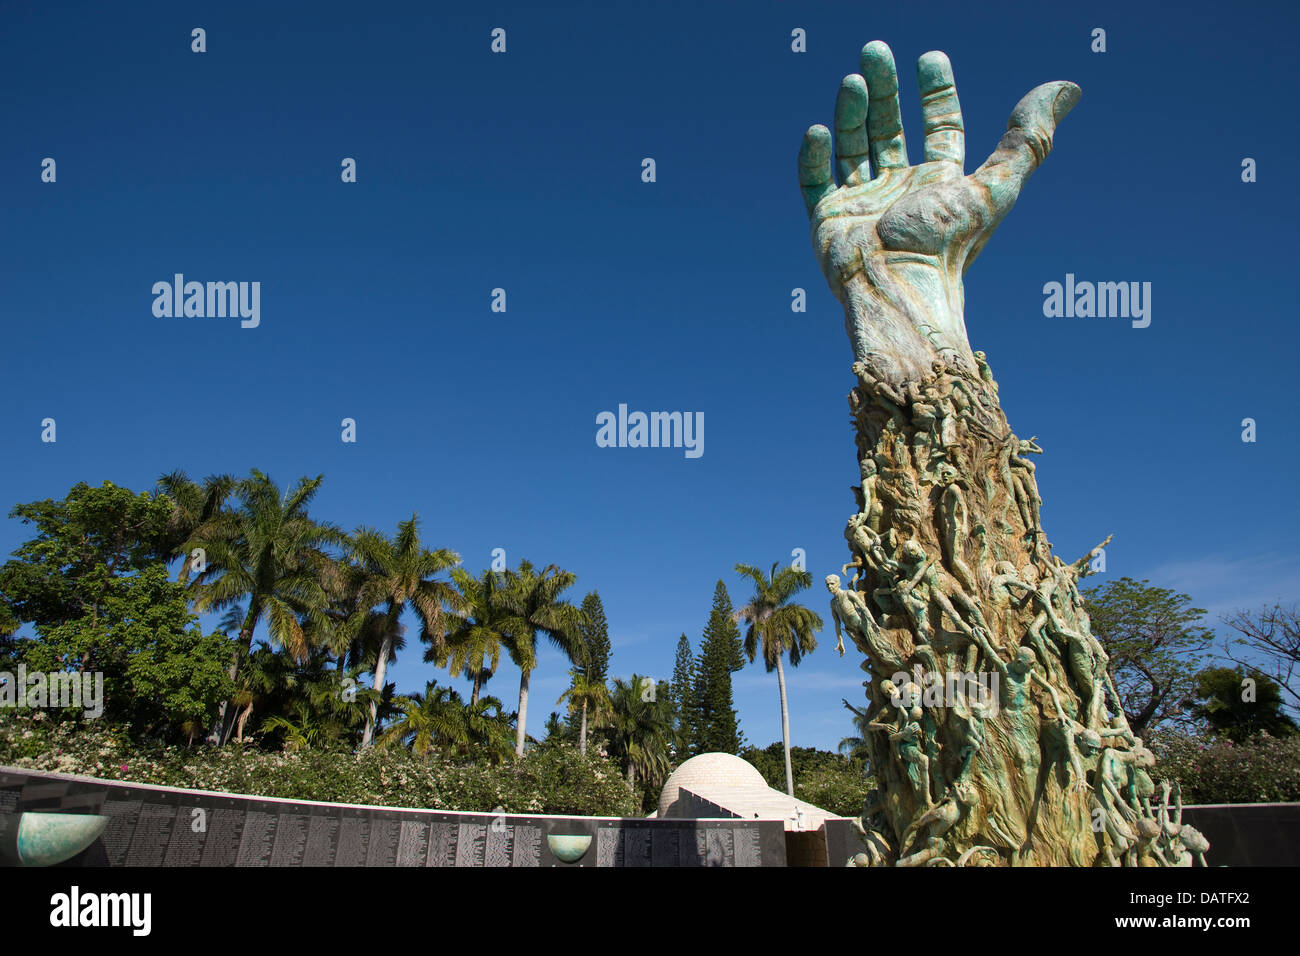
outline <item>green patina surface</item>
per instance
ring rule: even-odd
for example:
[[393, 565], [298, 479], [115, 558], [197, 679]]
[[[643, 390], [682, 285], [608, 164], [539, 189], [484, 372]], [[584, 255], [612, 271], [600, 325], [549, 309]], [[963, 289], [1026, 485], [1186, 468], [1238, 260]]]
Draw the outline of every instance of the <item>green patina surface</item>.
[[[1019, 439], [1009, 428], [986, 355], [972, 350], [966, 332], [962, 278], [1051, 148], [1057, 125], [1081, 98], [1078, 86], [1060, 80], [1035, 87], [1017, 104], [994, 152], [973, 173], [965, 174], [965, 132], [951, 65], [943, 52], [924, 53], [917, 66], [924, 134], [923, 162], [910, 166], [903, 132], [897, 73], [890, 48], [876, 40], [862, 50], [861, 71], [843, 78], [835, 108], [835, 134], [820, 124], [806, 131], [797, 170], [812, 227], [813, 246], [831, 289], [844, 307], [857, 385], [849, 395], [862, 480], [844, 533], [853, 559], [827, 581], [837, 636], [846, 633], [865, 658], [867, 744], [878, 784], [864, 808], [862, 865], [1188, 865], [1208, 848], [1203, 836], [1182, 823], [1177, 788], [1154, 786], [1152, 754], [1130, 730], [1077, 586], [1102, 546], [1070, 564], [1055, 556], [1043, 530], [1033, 457], [1044, 451], [1034, 439]], [[955, 675], [986, 675], [997, 693], [982, 695]]]
[[67, 861], [90, 846], [103, 832], [109, 820], [102, 815], [27, 812], [21, 815], [17, 833], [17, 851], [22, 864], [28, 866], [50, 866]]

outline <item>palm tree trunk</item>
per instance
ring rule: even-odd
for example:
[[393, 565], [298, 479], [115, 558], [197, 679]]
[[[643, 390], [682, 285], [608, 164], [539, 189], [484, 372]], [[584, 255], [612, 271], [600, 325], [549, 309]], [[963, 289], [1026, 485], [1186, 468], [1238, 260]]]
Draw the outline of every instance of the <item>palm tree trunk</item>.
[[[228, 700], [221, 702], [211, 736], [219, 746], [227, 742], [234, 727], [233, 702]], [[239, 634], [240, 644], [246, 654], [251, 654], [254, 633], [257, 619], [260, 614], [260, 605], [250, 597], [250, 605]], [[228, 673], [232, 683], [237, 679], [239, 662], [239, 647], [232, 654], [232, 662]]]
[[785, 767], [788, 795], [794, 797], [794, 791], [790, 747], [790, 737], [786, 685], [781, 657], [778, 653], [776, 661], [776, 668], [780, 695], [781, 715]]
[[[375, 669], [373, 688], [377, 693], [381, 693], [384, 686], [388, 658], [391, 652], [393, 640], [391, 630], [383, 636]], [[377, 712], [378, 700], [371, 700], [370, 706], [361, 744], [362, 748], [369, 747], [373, 740], [373, 735], [377, 718]]]
[[479, 670], [474, 672], [472, 694], [470, 704], [471, 707], [477, 704], [479, 697], [482, 681], [482, 672]]
[[585, 755], [587, 738], [587, 702], [584, 700], [582, 707], [579, 747], [581, 753]]
[[523, 755], [526, 732], [526, 718], [530, 677], [530, 671], [521, 669], [518, 715], [516, 733], [516, 743], [515, 752], [517, 758]]
[[253, 710], [253, 704], [251, 700], [237, 718], [237, 741], [242, 743], [244, 738], [244, 731], [247, 721], [252, 714]]

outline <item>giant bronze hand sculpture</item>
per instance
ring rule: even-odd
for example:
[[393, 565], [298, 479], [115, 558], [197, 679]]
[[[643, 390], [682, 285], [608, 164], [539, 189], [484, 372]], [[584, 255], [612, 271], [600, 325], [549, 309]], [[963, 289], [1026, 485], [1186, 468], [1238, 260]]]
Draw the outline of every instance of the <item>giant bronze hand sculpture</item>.
[[869, 707], [860, 713], [877, 789], [868, 801], [862, 823], [869, 848], [857, 862], [905, 865], [1142, 865], [1183, 858], [1176, 829], [1160, 825], [1168, 810], [1153, 804], [1152, 753], [1132, 734], [1076, 585], [1100, 549], [1069, 565], [1053, 555], [1042, 529], [1033, 455], [1043, 451], [1033, 439], [1021, 440], [1008, 428], [988, 362], [966, 339], [962, 275], [1010, 209], [1026, 181], [1050, 151], [1057, 124], [1079, 99], [1079, 87], [1065, 81], [1039, 85], [1020, 101], [996, 150], [975, 172], [964, 175], [964, 129], [950, 64], [944, 53], [928, 52], [917, 62], [926, 143], [922, 164], [908, 165], [893, 56], [885, 43], [873, 42], [862, 51], [862, 72], [844, 78], [836, 105], [834, 155], [840, 186], [832, 180], [832, 136], [823, 125], [809, 128], [799, 154], [799, 181], [813, 226], [813, 245], [832, 290], [844, 307], [858, 384], [850, 395], [861, 473], [856, 510], [845, 528], [855, 570], [846, 588], [831, 574], [832, 617], [865, 656]]
[[1071, 82], [1044, 83], [1027, 94], [1013, 111], [1007, 133], [987, 161], [969, 176], [964, 174], [965, 133], [951, 66], [943, 52], [925, 53], [917, 63], [924, 128], [924, 163], [910, 167], [904, 138], [895, 64], [889, 47], [876, 40], [862, 50], [861, 74], [849, 74], [842, 82], [835, 110], [835, 161], [841, 184], [836, 188], [831, 176], [831, 132], [820, 124], [807, 130], [799, 158], [799, 180], [813, 224], [813, 244], [832, 290], [844, 306], [854, 353], [878, 377], [898, 384], [927, 374], [934, 358], [973, 368], [964, 322], [961, 277], [1015, 201], [1026, 180], [1050, 152], [1056, 125], [1079, 99], [1080, 89]]

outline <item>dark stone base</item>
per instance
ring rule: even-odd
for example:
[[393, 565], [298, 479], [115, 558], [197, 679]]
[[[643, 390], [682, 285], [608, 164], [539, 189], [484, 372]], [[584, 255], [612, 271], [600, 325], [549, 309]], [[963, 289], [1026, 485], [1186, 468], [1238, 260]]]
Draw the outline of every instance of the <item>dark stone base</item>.
[[227, 795], [0, 768], [0, 865], [20, 865], [17, 840], [23, 812], [102, 814], [109, 819], [102, 837], [62, 866], [185, 866], [214, 867], [237, 866], [428, 866], [501, 867], [578, 866], [625, 867], [786, 866], [786, 845], [782, 821], [670, 820], [516, 815], [392, 809]]

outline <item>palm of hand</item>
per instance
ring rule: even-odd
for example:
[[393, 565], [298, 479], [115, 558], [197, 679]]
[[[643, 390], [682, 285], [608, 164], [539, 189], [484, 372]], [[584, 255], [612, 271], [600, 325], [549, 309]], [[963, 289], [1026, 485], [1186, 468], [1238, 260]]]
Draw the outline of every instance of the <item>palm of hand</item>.
[[800, 182], [813, 226], [814, 247], [831, 289], [843, 305], [855, 356], [876, 377], [898, 384], [925, 378], [936, 362], [975, 369], [964, 325], [962, 275], [1016, 199], [1024, 182], [1050, 150], [1056, 123], [1078, 101], [1079, 87], [1065, 82], [1046, 83], [1030, 92], [1013, 111], [1007, 134], [987, 162], [969, 176], [964, 175], [964, 130], [950, 64], [944, 54], [931, 51], [917, 61], [925, 132], [925, 161], [917, 166], [908, 165], [892, 52], [877, 40], [862, 50], [862, 73], [845, 77], [837, 100], [835, 156], [841, 185], [835, 186], [831, 173], [831, 134], [824, 125], [809, 128], [800, 151]]

